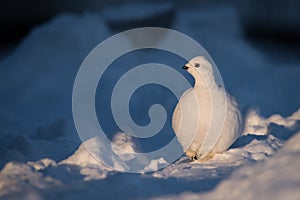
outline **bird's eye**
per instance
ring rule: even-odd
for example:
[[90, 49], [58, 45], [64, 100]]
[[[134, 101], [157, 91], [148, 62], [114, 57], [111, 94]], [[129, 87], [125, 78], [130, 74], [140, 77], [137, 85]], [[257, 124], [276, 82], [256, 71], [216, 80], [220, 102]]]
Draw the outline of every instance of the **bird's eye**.
[[198, 64], [197, 62], [195, 65], [196, 68], [199, 68], [200, 66], [199, 62]]

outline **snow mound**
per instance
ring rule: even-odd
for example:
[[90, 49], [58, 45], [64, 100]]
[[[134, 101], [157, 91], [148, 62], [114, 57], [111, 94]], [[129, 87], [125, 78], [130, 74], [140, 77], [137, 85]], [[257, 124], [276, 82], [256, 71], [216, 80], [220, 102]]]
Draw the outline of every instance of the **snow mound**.
[[72, 155], [66, 159], [60, 162], [60, 164], [67, 164], [76, 165], [82, 168], [89, 168], [91, 167], [106, 171], [128, 171], [136, 169], [142, 169], [141, 166], [145, 166], [143, 170], [150, 171], [154, 171], [159, 169], [163, 165], [168, 164], [166, 160], [163, 158], [149, 160], [146, 156], [142, 158], [136, 156], [138, 147], [138, 143], [129, 135], [125, 133], [121, 132], [115, 135], [112, 142], [108, 144], [102, 141], [100, 137], [94, 137], [82, 143], [76, 152]]
[[29, 165], [25, 164], [18, 163], [12, 162], [8, 162], [5, 166], [0, 173], [0, 197], [6, 197], [8, 194], [11, 199], [15, 198], [16, 199], [20, 198], [25, 199], [30, 199], [30, 197], [39, 197], [37, 190], [43, 190], [47, 188], [53, 188], [62, 186], [61, 182], [48, 176], [44, 177], [42, 173], [39, 172]]
[[[287, 142], [283, 148], [273, 157], [266, 161], [243, 167], [234, 172], [229, 178], [220, 184], [217, 188], [210, 192], [205, 194], [193, 194], [191, 193], [182, 195], [177, 199], [233, 199], [231, 200], [240, 199], [272, 199], [277, 200], [286, 199], [295, 200], [299, 199], [300, 193], [299, 187], [300, 183], [300, 174], [296, 173], [300, 167], [300, 132], [299, 132]], [[171, 199], [169, 196], [163, 199]]]
[[110, 167], [103, 165], [101, 161], [100, 161], [96, 158], [86, 149], [85, 145], [92, 145], [96, 147], [94, 148], [99, 148], [95, 146], [97, 146], [102, 143], [98, 142], [97, 138], [93, 138], [89, 140], [80, 145], [78, 149], [71, 156], [64, 160], [59, 163], [61, 165], [73, 165], [78, 166], [81, 174], [85, 176], [84, 180], [101, 179], [106, 178], [107, 175], [109, 171], [113, 171]]
[[283, 146], [284, 142], [277, 138], [272, 135], [268, 135], [262, 137], [255, 135], [248, 134], [250, 135], [240, 137], [229, 150], [221, 154], [216, 154], [211, 160], [204, 162], [195, 161], [190, 163], [187, 158], [183, 157], [177, 161], [174, 165], [171, 165], [160, 171], [155, 172], [152, 176], [160, 178], [172, 177], [188, 179], [204, 179], [211, 176], [220, 177], [227, 174], [235, 168], [244, 165], [268, 159], [273, 155]]
[[297, 122], [300, 121], [300, 109], [299, 109], [286, 118], [285, 118], [278, 114], [271, 115], [270, 117], [266, 118], [260, 115], [258, 111], [253, 109], [249, 111], [246, 117], [244, 134], [250, 133], [258, 135], [264, 135], [269, 133], [270, 131], [269, 127], [271, 123], [279, 125], [291, 130], [294, 130], [299, 127], [297, 127]]
[[2, 96], [1, 101], [1, 115], [9, 117], [21, 123], [32, 132], [36, 130], [37, 127], [46, 126], [60, 119], [70, 119], [71, 115], [71, 97], [74, 79], [77, 71], [85, 56], [97, 45], [110, 35], [105, 24], [100, 17], [94, 14], [87, 14], [78, 16], [65, 14], [56, 17], [49, 22], [38, 27], [31, 31], [14, 52], [0, 63], [0, 77], [1, 79], [0, 88]]

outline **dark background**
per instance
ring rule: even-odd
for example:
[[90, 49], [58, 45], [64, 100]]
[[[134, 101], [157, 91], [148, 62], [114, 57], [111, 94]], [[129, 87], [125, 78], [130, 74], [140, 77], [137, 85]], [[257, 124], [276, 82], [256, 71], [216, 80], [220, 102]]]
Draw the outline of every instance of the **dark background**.
[[[299, 7], [300, 7], [299, 1], [295, 0], [288, 0], [284, 1], [276, 0], [248, 0], [244, 1], [240, 0], [221, 1], [215, 0], [192, 0], [184, 1], [174, 0], [173, 3], [175, 7], [188, 7], [195, 4], [200, 4], [204, 6], [218, 6], [222, 4], [230, 4], [235, 5], [238, 9], [243, 26], [246, 34], [254, 38], [263, 38], [267, 40], [272, 40], [278, 42], [287, 43], [292, 46], [297, 46], [299, 49], [300, 15]], [[87, 0], [67, 0], [63, 1], [53, 0], [46, 0], [42, 1], [34, 0], [23, 1], [19, 0], [11, 0], [9, 1], [1, 1], [0, 12], [0, 23], [2, 28], [0, 35], [1, 44], [3, 45], [18, 41], [28, 33], [31, 28], [47, 21], [57, 14], [68, 12], [73, 13], [97, 12], [109, 6], [121, 5], [127, 2], [146, 2], [150, 3], [161, 2], [168, 2], [166, 1], [151, 0], [135, 1], [113, 0], [109, 1]]]

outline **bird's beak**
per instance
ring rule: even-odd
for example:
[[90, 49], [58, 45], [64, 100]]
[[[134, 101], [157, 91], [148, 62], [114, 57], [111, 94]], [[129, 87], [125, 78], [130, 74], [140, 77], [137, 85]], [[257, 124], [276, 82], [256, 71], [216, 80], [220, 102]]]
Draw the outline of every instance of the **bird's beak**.
[[189, 67], [185, 65], [182, 67], [182, 68], [186, 70], [188, 70]]

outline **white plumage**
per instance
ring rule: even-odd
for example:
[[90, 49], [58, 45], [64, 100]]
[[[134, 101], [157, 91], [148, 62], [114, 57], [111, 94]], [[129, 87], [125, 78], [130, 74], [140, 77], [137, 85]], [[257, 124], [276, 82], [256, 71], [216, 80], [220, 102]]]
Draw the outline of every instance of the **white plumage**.
[[239, 137], [242, 132], [242, 124], [241, 115], [236, 100], [228, 94], [222, 86], [216, 81], [214, 69], [210, 62], [205, 58], [201, 56], [197, 56], [188, 62], [183, 68], [187, 70], [195, 79], [195, 86], [185, 92], [180, 99], [174, 111], [172, 121], [172, 126], [178, 139], [178, 140], [187, 156], [191, 159], [206, 160], [212, 157], [217, 153], [221, 153], [227, 150], [234, 141]]

